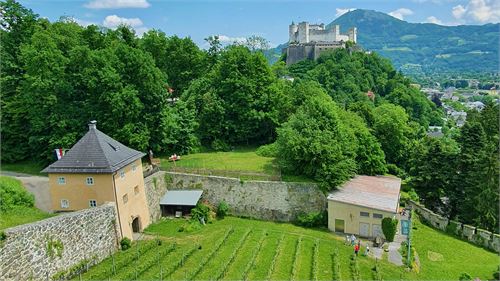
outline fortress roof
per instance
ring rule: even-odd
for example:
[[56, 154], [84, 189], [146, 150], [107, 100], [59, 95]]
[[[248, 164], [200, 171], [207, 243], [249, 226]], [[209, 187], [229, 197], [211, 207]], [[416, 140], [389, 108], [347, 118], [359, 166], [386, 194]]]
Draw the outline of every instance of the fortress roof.
[[41, 171], [47, 173], [112, 173], [140, 158], [146, 154], [130, 148], [124, 145], [103, 133], [96, 128], [96, 122], [92, 121], [89, 125], [89, 131], [61, 158]]

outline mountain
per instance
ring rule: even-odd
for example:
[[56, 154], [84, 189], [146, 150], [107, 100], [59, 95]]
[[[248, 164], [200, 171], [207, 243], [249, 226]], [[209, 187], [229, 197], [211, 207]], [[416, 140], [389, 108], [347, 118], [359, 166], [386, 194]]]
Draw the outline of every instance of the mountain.
[[355, 26], [358, 30], [358, 43], [366, 50], [374, 51], [381, 55], [390, 59], [396, 68], [408, 74], [447, 72], [494, 72], [499, 70], [499, 50], [500, 24], [445, 26], [428, 23], [411, 23], [397, 19], [384, 13], [370, 10], [358, 9], [347, 13], [336, 19], [326, 26], [337, 24], [341, 26], [341, 33], [346, 33], [349, 28]]

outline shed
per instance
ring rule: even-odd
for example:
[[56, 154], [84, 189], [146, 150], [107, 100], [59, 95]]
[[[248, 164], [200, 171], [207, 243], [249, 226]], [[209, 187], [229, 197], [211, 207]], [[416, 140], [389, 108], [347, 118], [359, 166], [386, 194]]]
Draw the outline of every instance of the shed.
[[160, 199], [160, 205], [162, 213], [162, 216], [172, 216], [170, 215], [180, 216], [185, 215], [190, 213], [192, 209], [196, 206], [201, 197], [203, 190], [170, 190]]

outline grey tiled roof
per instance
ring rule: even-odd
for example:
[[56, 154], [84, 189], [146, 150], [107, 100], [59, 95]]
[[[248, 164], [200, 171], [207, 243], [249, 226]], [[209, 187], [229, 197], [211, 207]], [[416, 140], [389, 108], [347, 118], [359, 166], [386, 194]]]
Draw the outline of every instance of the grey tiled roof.
[[95, 124], [90, 124], [88, 132], [61, 158], [41, 171], [47, 173], [112, 173], [140, 158], [146, 154], [130, 148], [122, 144], [96, 129]]
[[172, 205], [191, 206], [195, 206], [199, 200], [203, 192], [202, 190], [169, 190], [163, 197], [160, 201], [160, 205]]
[[399, 199], [401, 184], [401, 179], [396, 177], [382, 176], [356, 176], [356, 177], [347, 182], [339, 189], [329, 194], [328, 199], [329, 200], [345, 203], [396, 213]]

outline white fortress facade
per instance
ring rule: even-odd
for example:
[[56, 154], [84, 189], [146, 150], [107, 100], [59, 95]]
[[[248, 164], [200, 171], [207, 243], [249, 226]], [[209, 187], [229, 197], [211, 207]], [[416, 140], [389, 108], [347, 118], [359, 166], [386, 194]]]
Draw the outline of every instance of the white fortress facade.
[[334, 25], [328, 28], [326, 28], [324, 24], [310, 24], [307, 22], [302, 22], [297, 24], [293, 23], [289, 27], [289, 37], [288, 48], [286, 48], [287, 58], [286, 63], [289, 65], [302, 60], [307, 59], [316, 60], [322, 52], [338, 48], [345, 48], [347, 42], [349, 41], [357, 43], [357, 28], [353, 27], [348, 30], [348, 34], [340, 34], [340, 25]]
[[315, 42], [327, 42], [331, 43], [336, 42], [344, 42], [351, 41], [357, 44], [357, 28], [355, 27], [349, 29], [348, 34], [340, 34], [340, 25], [332, 25], [329, 29], [325, 29], [325, 24], [310, 24], [307, 22], [302, 22], [298, 24], [293, 23], [289, 27], [289, 43], [294, 43], [303, 44]]

